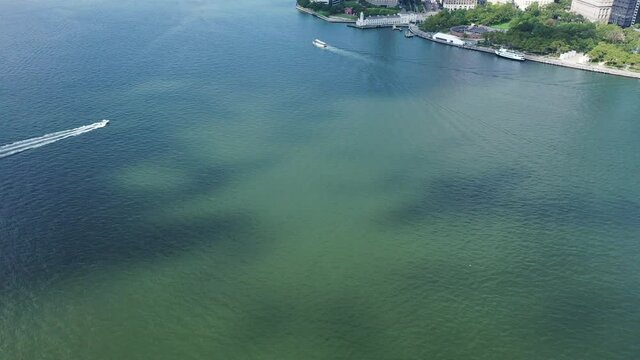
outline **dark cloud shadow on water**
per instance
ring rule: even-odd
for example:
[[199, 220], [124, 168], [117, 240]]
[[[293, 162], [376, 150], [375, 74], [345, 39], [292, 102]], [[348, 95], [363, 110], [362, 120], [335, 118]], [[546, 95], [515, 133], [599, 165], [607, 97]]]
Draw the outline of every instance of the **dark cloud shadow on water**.
[[[227, 335], [231, 338], [246, 344], [241, 357], [248, 358], [259, 358], [264, 356], [265, 349], [274, 349], [274, 359], [281, 349], [281, 345], [295, 341], [300, 345], [296, 347], [296, 353], [286, 355], [301, 358], [364, 358], [369, 359], [392, 358], [396, 350], [383, 335], [386, 328], [378, 313], [370, 309], [366, 300], [344, 294], [337, 296], [324, 295], [309, 301], [299, 301], [312, 294], [300, 294], [300, 297], [292, 297], [270, 291], [262, 291], [259, 298], [251, 297], [243, 308], [251, 310], [242, 314]], [[236, 354], [238, 349], [234, 346], [229, 351]]]
[[[513, 192], [528, 174], [524, 172], [511, 169], [505, 169], [472, 177], [440, 177], [425, 183], [414, 201], [392, 211], [386, 215], [384, 220], [396, 223], [414, 222], [453, 213], [467, 215], [480, 214], [498, 211], [502, 208], [507, 208], [511, 202]], [[394, 176], [384, 182], [383, 187], [388, 189], [403, 181]]]
[[[20, 237], [19, 241], [5, 241], [1, 243], [0, 289], [9, 290], [13, 287], [22, 287], [44, 282], [94, 269], [131, 263], [149, 261], [161, 257], [169, 257], [204, 246], [210, 246], [219, 241], [241, 241], [251, 233], [254, 226], [250, 216], [234, 214], [224, 214], [170, 224], [141, 224], [137, 217], [124, 214], [112, 214], [104, 213], [102, 218], [76, 219], [73, 224], [60, 223], [49, 223], [50, 231], [40, 228], [31, 229], [29, 238]], [[114, 223], [118, 224], [116, 229]]]
[[[640, 227], [640, 202], [633, 199], [616, 198], [610, 199], [602, 199], [578, 192], [563, 192], [548, 186], [549, 191], [529, 197], [522, 197], [522, 190], [531, 182], [543, 181], [534, 174], [526, 170], [508, 168], [490, 171], [476, 176], [444, 176], [425, 182], [415, 200], [399, 208], [394, 209], [384, 215], [383, 221], [400, 224], [453, 215], [469, 217], [489, 215], [513, 219], [539, 225], [550, 224], [591, 228], [606, 226]], [[403, 181], [395, 177], [390, 177], [382, 186], [387, 189]]]
[[[538, 197], [523, 197], [518, 189], [539, 180], [531, 172], [504, 168], [476, 176], [444, 176], [425, 182], [416, 200], [383, 215], [383, 226], [410, 227], [420, 224], [424, 225], [413, 241], [424, 241], [425, 252], [393, 274], [402, 293], [451, 299], [449, 311], [457, 311], [456, 321], [481, 321], [508, 330], [501, 334], [502, 340], [527, 352], [528, 339], [534, 338], [544, 345], [545, 352], [536, 355], [546, 358], [570, 359], [575, 358], [612, 358], [626, 353], [630, 358], [640, 350], [630, 331], [640, 319], [637, 309], [637, 280], [628, 274], [636, 268], [623, 261], [622, 251], [638, 251], [638, 247], [625, 244], [636, 239], [640, 232], [640, 203], [631, 198], [604, 198], [578, 192], [560, 192], [552, 187]], [[490, 347], [494, 340], [487, 336], [479, 336], [473, 341]], [[411, 187], [394, 177], [382, 185], [387, 191], [400, 182]], [[447, 233], [442, 233], [440, 225], [432, 226], [436, 221], [448, 221]], [[618, 238], [608, 234], [630, 234], [631, 238]], [[466, 319], [463, 313], [469, 309], [473, 315]]]
[[[42, 285], [70, 275], [82, 276], [82, 272], [129, 263], [149, 261], [190, 251], [203, 246], [211, 246], [221, 241], [246, 242], [245, 254], [250, 257], [252, 253], [251, 243], [258, 226], [253, 215], [247, 212], [215, 212], [192, 217], [155, 221], [147, 217], [152, 213], [170, 213], [172, 207], [176, 208], [190, 201], [208, 197], [233, 183], [250, 172], [257, 171], [271, 163], [257, 160], [239, 164], [190, 166], [185, 186], [173, 191], [116, 191], [100, 182], [87, 181], [70, 183], [64, 180], [65, 172], [51, 169], [49, 181], [40, 184], [46, 188], [37, 190], [43, 195], [30, 199], [30, 204], [13, 209], [0, 207], [3, 232], [0, 236], [0, 292], [11, 294], [13, 289]], [[13, 183], [5, 190], [23, 192], [22, 185]], [[260, 236], [268, 236], [260, 230]]]

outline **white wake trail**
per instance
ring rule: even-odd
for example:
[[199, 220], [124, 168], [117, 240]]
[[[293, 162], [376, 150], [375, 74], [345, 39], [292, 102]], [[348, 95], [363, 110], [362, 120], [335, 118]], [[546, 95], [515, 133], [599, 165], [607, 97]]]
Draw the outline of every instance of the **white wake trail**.
[[102, 120], [102, 121], [88, 125], [83, 126], [73, 129], [56, 132], [48, 134], [38, 137], [19, 141], [9, 144], [0, 147], [0, 158], [9, 156], [28, 150], [44, 146], [67, 138], [80, 135], [104, 127], [108, 124], [109, 120]]
[[334, 46], [328, 45], [325, 49], [333, 53], [347, 57], [355, 59], [369, 63], [374, 63], [374, 60], [364, 55], [357, 52], [340, 48]]

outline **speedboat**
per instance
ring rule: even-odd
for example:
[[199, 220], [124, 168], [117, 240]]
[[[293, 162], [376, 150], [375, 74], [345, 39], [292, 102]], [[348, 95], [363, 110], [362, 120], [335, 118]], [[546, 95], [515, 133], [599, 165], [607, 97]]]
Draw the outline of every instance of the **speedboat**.
[[103, 127], [109, 125], [110, 121], [110, 120], [105, 119], [101, 121]]
[[313, 45], [319, 48], [327, 48], [327, 44], [324, 42], [318, 39], [316, 39], [312, 41]]
[[495, 51], [495, 54], [501, 57], [502, 57], [513, 60], [521, 61], [525, 61], [525, 58], [523, 54], [515, 51], [504, 48], [500, 48], [500, 49]]

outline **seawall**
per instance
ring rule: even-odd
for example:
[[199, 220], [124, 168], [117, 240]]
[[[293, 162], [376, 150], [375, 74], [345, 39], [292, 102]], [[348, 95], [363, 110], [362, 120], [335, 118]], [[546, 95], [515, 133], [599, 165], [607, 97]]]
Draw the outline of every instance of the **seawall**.
[[300, 6], [301, 5], [296, 5], [296, 9], [302, 12], [316, 17], [328, 22], [337, 23], [344, 23], [348, 24], [352, 23], [356, 23], [356, 20], [352, 20], [344, 18], [334, 17], [332, 16], [328, 17], [318, 13], [310, 9], [305, 8]]
[[[525, 56], [526, 60], [552, 65], [593, 72], [631, 78], [640, 79], [640, 73], [631, 71], [598, 66], [564, 62], [558, 59], [542, 56], [526, 54]], [[488, 53], [494, 54], [494, 50], [490, 48], [470, 45], [456, 46], [432, 38], [432, 34], [422, 31], [417, 26], [413, 25], [408, 28], [414, 35], [427, 40], [440, 43], [445, 45], [458, 47], [464, 49]]]

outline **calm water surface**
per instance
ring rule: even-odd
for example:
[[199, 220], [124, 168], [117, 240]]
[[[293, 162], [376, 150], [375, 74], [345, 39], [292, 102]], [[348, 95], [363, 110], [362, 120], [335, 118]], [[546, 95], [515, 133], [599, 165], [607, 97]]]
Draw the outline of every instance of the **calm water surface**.
[[[122, 1], [0, 0], [0, 145], [111, 118], [111, 126], [0, 160], [0, 359], [635, 359], [640, 357], [640, 82], [531, 63], [518, 63], [405, 37], [390, 30], [360, 31], [319, 21], [293, 10], [293, 1]], [[323, 52], [310, 44], [317, 36], [335, 47]]]

